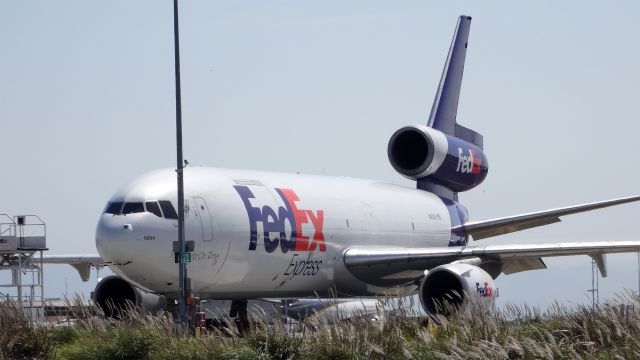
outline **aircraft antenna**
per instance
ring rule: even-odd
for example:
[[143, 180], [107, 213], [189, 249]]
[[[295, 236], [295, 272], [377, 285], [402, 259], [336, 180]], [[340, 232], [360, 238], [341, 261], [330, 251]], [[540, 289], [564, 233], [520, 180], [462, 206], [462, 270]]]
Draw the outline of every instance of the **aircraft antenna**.
[[186, 298], [189, 291], [188, 286], [186, 262], [182, 262], [182, 254], [186, 252], [184, 221], [184, 183], [183, 172], [184, 166], [182, 146], [182, 127], [181, 104], [180, 64], [179, 47], [178, 5], [178, 0], [173, 0], [173, 7], [174, 32], [175, 76], [176, 115], [177, 166], [176, 170], [177, 176], [178, 227], [178, 241], [180, 253], [179, 258], [179, 287], [178, 310], [180, 321], [184, 324], [188, 324], [188, 319], [186, 303]]

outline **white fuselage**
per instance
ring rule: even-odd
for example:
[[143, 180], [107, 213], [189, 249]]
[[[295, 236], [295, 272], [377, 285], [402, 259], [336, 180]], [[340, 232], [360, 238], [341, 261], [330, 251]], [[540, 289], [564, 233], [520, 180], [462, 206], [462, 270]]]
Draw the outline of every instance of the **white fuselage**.
[[[440, 198], [428, 192], [391, 184], [359, 179], [192, 167], [187, 167], [184, 172], [185, 190], [185, 224], [186, 240], [193, 240], [195, 245], [188, 271], [194, 293], [203, 298], [230, 299], [242, 298], [324, 296], [332, 294], [357, 296], [379, 294], [385, 290], [355, 279], [344, 267], [342, 257], [346, 248], [379, 245], [384, 248], [403, 247], [443, 247], [449, 243], [452, 224], [448, 209]], [[96, 240], [98, 251], [105, 260], [113, 262], [112, 268], [117, 274], [146, 289], [172, 297], [177, 292], [178, 266], [174, 261], [173, 244], [178, 238], [177, 221], [166, 211], [153, 213], [154, 203], [168, 199], [177, 210], [175, 170], [165, 169], [143, 175], [116, 193], [111, 199], [108, 207], [117, 208], [122, 202], [127, 214], [102, 213], [97, 227]], [[139, 203], [146, 204], [143, 211]]]

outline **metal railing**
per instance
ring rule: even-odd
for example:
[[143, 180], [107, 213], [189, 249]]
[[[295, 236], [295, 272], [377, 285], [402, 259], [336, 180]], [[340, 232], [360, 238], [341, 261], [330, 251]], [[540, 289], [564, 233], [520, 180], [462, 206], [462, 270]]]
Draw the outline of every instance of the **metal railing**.
[[40, 217], [36, 215], [18, 215], [13, 218], [15, 224], [16, 234], [19, 240], [19, 247], [23, 249], [42, 249], [46, 248], [46, 225]]
[[0, 236], [15, 236], [16, 224], [15, 222], [9, 215], [5, 214], [0, 214]]

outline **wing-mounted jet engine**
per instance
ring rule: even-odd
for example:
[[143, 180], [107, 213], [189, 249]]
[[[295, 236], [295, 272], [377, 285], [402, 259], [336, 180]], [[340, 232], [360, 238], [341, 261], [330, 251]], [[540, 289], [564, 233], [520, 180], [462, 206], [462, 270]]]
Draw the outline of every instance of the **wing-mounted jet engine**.
[[153, 294], [134, 286], [129, 282], [118, 276], [113, 275], [104, 278], [97, 284], [92, 294], [92, 298], [103, 311], [107, 317], [118, 317], [123, 309], [128, 309], [132, 307], [151, 312], [156, 312], [165, 308], [166, 300], [164, 296]]
[[[107, 317], [117, 317], [121, 314], [121, 310], [133, 307], [151, 312], [155, 312], [164, 308], [167, 302], [164, 296], [151, 293], [135, 286], [120, 276], [112, 275], [101, 279], [92, 292], [91, 297], [102, 310]], [[43, 263], [48, 264], [69, 264], [75, 268], [84, 282], [88, 281], [90, 277], [90, 272], [92, 267], [99, 268], [112, 264], [100, 256], [94, 255], [46, 255], [43, 259]]]
[[419, 296], [422, 307], [429, 314], [435, 314], [450, 315], [452, 311], [468, 308], [491, 308], [494, 304], [495, 297], [498, 295], [494, 280], [489, 274], [479, 267], [473, 265], [461, 263], [454, 263], [439, 266], [429, 271], [422, 282], [419, 291]]

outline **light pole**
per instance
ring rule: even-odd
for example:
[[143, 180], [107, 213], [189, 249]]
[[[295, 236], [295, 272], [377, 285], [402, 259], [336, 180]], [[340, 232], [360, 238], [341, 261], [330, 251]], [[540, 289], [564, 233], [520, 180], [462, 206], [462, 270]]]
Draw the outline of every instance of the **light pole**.
[[175, 72], [176, 120], [177, 167], [176, 170], [177, 178], [178, 226], [178, 234], [179, 254], [178, 258], [179, 274], [179, 290], [178, 309], [180, 320], [183, 324], [188, 324], [188, 319], [186, 297], [189, 291], [188, 286], [186, 262], [183, 261], [182, 254], [186, 252], [184, 221], [184, 186], [183, 171], [184, 167], [182, 147], [182, 129], [181, 106], [180, 64], [179, 49], [178, 3], [178, 0], [174, 0], [173, 3], [174, 36]]

